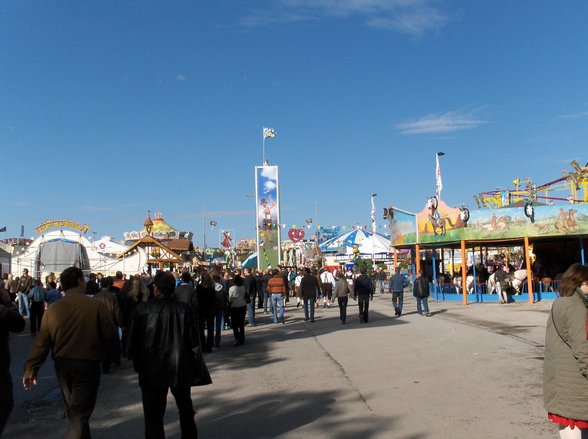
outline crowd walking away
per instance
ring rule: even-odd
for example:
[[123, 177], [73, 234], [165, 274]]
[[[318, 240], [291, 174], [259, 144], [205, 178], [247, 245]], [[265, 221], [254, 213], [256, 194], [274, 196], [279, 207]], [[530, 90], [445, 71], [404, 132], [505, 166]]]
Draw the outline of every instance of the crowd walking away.
[[[348, 323], [350, 316], [361, 325], [370, 322], [369, 307], [376, 291], [384, 296], [387, 277], [384, 272], [369, 273], [364, 269], [355, 271], [308, 267], [260, 270], [207, 268], [194, 271], [157, 271], [153, 277], [146, 273], [129, 276], [117, 271], [114, 276], [86, 272], [71, 266], [58, 275], [51, 273], [44, 277], [32, 277], [25, 268], [19, 277], [10, 276], [0, 282], [0, 436], [13, 408], [13, 388], [10, 364], [9, 334], [24, 331], [28, 319], [32, 344], [23, 368], [22, 385], [28, 391], [40, 380], [39, 372], [50, 353], [54, 363], [55, 373], [67, 414], [66, 439], [91, 438], [90, 422], [96, 403], [102, 374], [118, 373], [122, 365], [132, 365], [138, 377], [144, 416], [144, 433], [146, 438], [164, 438], [163, 422], [168, 391], [175, 397], [182, 437], [196, 438], [198, 434], [192, 397], [192, 387], [212, 384], [205, 358], [221, 348], [225, 332], [232, 332], [232, 348], [223, 345], [222, 349], [238, 349], [246, 343], [246, 331], [258, 325], [312, 324], [332, 313], [327, 309], [336, 304], [341, 325]], [[404, 290], [410, 282], [397, 271], [388, 284], [396, 316], [401, 316]], [[419, 314], [428, 315], [428, 281], [422, 274], [415, 280], [414, 291]], [[347, 311], [351, 300], [357, 305], [357, 314]]]

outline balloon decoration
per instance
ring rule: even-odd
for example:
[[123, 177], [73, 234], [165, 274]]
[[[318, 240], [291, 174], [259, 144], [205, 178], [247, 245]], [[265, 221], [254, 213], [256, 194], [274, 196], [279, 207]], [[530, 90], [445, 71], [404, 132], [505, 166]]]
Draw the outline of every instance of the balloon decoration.
[[288, 231], [288, 237], [289, 237], [291, 241], [296, 243], [302, 241], [305, 235], [305, 233], [303, 229], [298, 229], [294, 227]]

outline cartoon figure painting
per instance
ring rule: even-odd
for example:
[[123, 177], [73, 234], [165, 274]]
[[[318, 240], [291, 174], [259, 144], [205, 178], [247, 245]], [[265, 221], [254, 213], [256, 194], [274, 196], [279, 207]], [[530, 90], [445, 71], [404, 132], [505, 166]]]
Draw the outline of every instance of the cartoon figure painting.
[[279, 207], [279, 197], [278, 166], [261, 166], [256, 168], [256, 189], [257, 209], [257, 217], [258, 269], [266, 269], [270, 267], [276, 267], [280, 262], [280, 254], [281, 250], [280, 246]]

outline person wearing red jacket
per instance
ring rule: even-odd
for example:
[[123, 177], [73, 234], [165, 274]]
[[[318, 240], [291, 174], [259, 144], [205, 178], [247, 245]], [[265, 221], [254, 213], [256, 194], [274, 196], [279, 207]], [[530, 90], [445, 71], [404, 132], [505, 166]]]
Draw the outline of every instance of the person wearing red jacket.
[[273, 320], [274, 323], [278, 323], [278, 305], [279, 307], [280, 319], [283, 325], [285, 323], [285, 319], [284, 314], [285, 311], [284, 306], [284, 299], [286, 292], [286, 286], [284, 280], [280, 274], [279, 270], [275, 269], [272, 273], [272, 278], [269, 280], [267, 289], [269, 294], [270, 294], [272, 306]]

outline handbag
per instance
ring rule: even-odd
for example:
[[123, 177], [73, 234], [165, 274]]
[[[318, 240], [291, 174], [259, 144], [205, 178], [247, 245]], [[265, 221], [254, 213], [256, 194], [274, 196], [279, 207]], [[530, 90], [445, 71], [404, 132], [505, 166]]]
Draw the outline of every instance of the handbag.
[[203, 355], [201, 346], [197, 346], [192, 349], [194, 361], [194, 375], [192, 381], [192, 386], [202, 386], [212, 384], [212, 380], [208, 369], [205, 363]]

